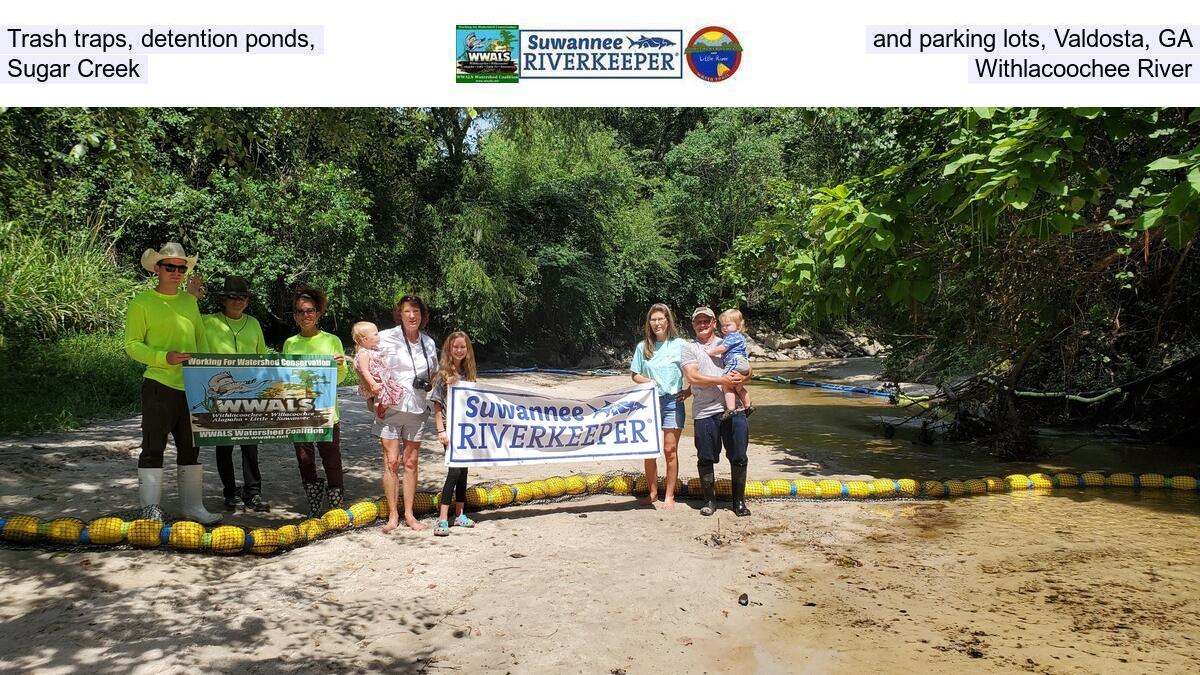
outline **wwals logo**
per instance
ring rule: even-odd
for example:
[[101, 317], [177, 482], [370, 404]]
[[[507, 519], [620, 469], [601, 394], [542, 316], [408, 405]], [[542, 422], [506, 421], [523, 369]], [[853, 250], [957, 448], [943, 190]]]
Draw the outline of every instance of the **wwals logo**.
[[519, 28], [514, 25], [458, 25], [456, 29], [456, 83], [516, 83], [519, 79], [518, 68], [519, 44], [518, 40]]

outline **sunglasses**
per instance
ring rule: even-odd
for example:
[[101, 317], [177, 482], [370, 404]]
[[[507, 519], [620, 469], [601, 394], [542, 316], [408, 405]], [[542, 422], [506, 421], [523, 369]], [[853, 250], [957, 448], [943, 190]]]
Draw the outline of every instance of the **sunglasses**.
[[244, 295], [226, 295], [225, 298], [231, 300], [239, 301], [243, 301], [248, 300], [248, 296]]
[[156, 265], [169, 273], [185, 273], [188, 269], [186, 265], [178, 265], [160, 262]]
[[318, 309], [312, 308], [307, 309], [298, 309], [294, 310], [294, 315], [302, 315], [306, 316], [311, 315], [315, 315], [320, 313]]

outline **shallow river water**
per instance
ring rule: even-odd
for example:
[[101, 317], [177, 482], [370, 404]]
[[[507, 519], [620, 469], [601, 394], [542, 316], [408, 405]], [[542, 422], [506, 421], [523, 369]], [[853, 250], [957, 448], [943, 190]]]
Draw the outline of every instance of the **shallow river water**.
[[[782, 470], [793, 471], [797, 467], [811, 467], [812, 473], [919, 479], [975, 478], [987, 475], [1096, 471], [1200, 476], [1200, 448], [1170, 447], [1136, 443], [1103, 437], [1044, 431], [1039, 434], [1039, 443], [1048, 453], [1046, 457], [1032, 462], [999, 462], [987, 449], [971, 444], [924, 444], [916, 442], [916, 428], [901, 428], [891, 440], [882, 435], [885, 423], [897, 424], [913, 412], [879, 397], [755, 381], [751, 391], [757, 411], [751, 418], [752, 442], [777, 448], [771, 463]], [[806, 362], [757, 365], [757, 373], [801, 378], [796, 368]]]

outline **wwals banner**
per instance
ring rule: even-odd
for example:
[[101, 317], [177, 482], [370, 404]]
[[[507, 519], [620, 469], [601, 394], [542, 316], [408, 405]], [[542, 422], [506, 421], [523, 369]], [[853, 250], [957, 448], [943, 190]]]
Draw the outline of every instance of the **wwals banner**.
[[183, 364], [184, 384], [191, 417], [193, 440], [196, 445], [226, 445], [280, 441], [305, 442], [332, 440], [332, 420], [336, 403], [336, 362], [332, 356], [269, 355], [265, 356], [198, 354]]
[[651, 383], [588, 400], [562, 399], [462, 381], [448, 389], [449, 443], [445, 462], [450, 466], [476, 466], [597, 460], [653, 459], [661, 454], [660, 416], [655, 388]]

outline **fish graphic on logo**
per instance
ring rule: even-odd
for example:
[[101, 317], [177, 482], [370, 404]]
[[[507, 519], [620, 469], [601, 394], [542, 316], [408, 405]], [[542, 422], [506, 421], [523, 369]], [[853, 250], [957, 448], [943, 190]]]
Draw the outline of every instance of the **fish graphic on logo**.
[[637, 40], [627, 37], [631, 48], [635, 47], [640, 48], [657, 48], [659, 49], [675, 45], [676, 43], [666, 38], [660, 37], [648, 37], [641, 35]]
[[603, 406], [598, 408], [589, 404], [587, 405], [593, 410], [593, 418], [599, 417], [604, 415], [610, 418], [617, 415], [626, 414], [640, 410], [646, 409], [645, 405], [635, 401], [620, 401], [616, 403], [612, 403], [606, 400]]
[[256, 394], [269, 386], [270, 382], [260, 381], [255, 378], [243, 381], [235, 379], [230, 372], [226, 371], [215, 375], [208, 381], [204, 399], [192, 407], [192, 411], [205, 410], [211, 413], [215, 410], [217, 400], [230, 397], [235, 398], [243, 398], [237, 394]]
[[254, 378], [244, 381], [240, 381], [233, 378], [232, 374], [226, 371], [219, 373], [211, 378], [208, 383], [208, 390], [211, 395], [220, 396], [238, 393], [246, 393], [258, 391], [265, 387], [267, 383], [258, 381]]

